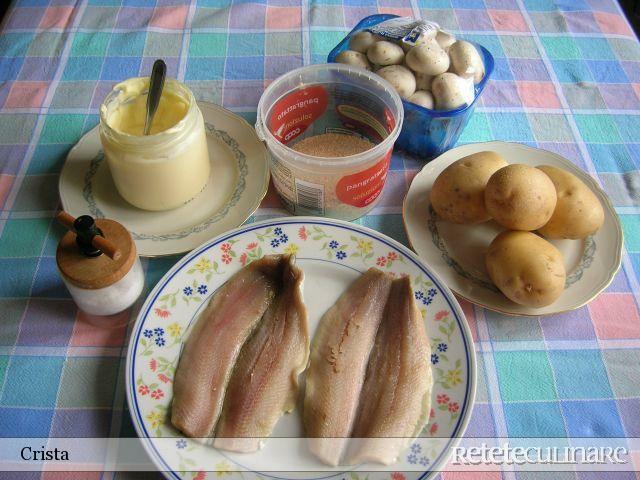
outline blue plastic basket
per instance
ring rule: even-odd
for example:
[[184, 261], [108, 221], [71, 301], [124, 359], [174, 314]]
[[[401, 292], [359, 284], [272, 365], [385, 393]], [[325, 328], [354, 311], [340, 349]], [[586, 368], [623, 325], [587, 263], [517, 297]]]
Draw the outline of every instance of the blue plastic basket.
[[[454, 110], [442, 111], [431, 110], [403, 100], [404, 112], [404, 121], [400, 135], [395, 146], [422, 158], [430, 159], [435, 157], [454, 146], [466, 125], [473, 112], [477, 101], [494, 69], [494, 59], [490, 52], [482, 46], [475, 43], [474, 44], [483, 57], [485, 68], [485, 75], [481, 82], [475, 86], [475, 97], [472, 104]], [[353, 29], [328, 55], [328, 63], [335, 63], [335, 58], [340, 52], [347, 50], [350, 37], [359, 31], [387, 20], [399, 16], [391, 14], [377, 14], [363, 18]]]

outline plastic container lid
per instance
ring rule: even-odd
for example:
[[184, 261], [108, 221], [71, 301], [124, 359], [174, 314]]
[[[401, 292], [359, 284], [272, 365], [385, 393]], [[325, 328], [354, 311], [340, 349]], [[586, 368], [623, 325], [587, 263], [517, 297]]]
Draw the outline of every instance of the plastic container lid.
[[[393, 147], [402, 127], [404, 114], [400, 97], [391, 84], [381, 77], [366, 70], [338, 63], [310, 65], [298, 68], [281, 75], [266, 88], [259, 101], [255, 129], [259, 139], [266, 142], [272, 153], [295, 164], [300, 168], [312, 170], [330, 170], [336, 168], [344, 170], [368, 163], [372, 160], [382, 156]], [[379, 143], [370, 149], [360, 153], [344, 157], [317, 157], [296, 151], [276, 138], [267, 126], [271, 111], [275, 104], [285, 96], [308, 86], [339, 83], [352, 84], [364, 90], [370, 89], [371, 92], [385, 92], [385, 97], [379, 100], [388, 106], [394, 118], [395, 124], [393, 130]]]

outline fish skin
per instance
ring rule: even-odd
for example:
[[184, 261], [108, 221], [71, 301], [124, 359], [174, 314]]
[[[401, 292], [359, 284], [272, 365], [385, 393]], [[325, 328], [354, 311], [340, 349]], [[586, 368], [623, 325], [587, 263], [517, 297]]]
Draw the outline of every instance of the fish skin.
[[401, 277], [393, 282], [385, 310], [369, 360], [367, 374], [361, 395], [358, 415], [353, 432], [347, 463], [354, 464], [373, 462], [389, 465], [395, 462], [400, 454], [422, 430], [428, 421], [433, 382], [430, 359], [431, 349], [422, 316], [415, 303], [409, 277]]
[[377, 269], [371, 268], [352, 283], [322, 318], [311, 345], [310, 365], [307, 374], [304, 407], [304, 420], [305, 430], [311, 452], [324, 463], [334, 466], [339, 463], [351, 432], [356, 417], [360, 394], [365, 378], [368, 359], [375, 340], [393, 278]]
[[175, 374], [171, 412], [171, 423], [186, 436], [194, 438], [212, 437], [222, 408], [226, 388], [242, 346], [253, 332], [277, 293], [277, 280], [281, 274], [281, 255], [271, 255], [255, 261], [239, 271], [218, 290], [191, 330], [180, 358]]
[[298, 377], [307, 367], [309, 355], [310, 343], [306, 308], [303, 301], [301, 287], [304, 276], [303, 271], [293, 264], [293, 257], [288, 257], [284, 268], [281, 291], [266, 312], [258, 328], [243, 347], [228, 386], [221, 416], [218, 422], [214, 447], [243, 453], [257, 451], [266, 437], [270, 436], [276, 423], [283, 414], [291, 411], [295, 408], [298, 392]]

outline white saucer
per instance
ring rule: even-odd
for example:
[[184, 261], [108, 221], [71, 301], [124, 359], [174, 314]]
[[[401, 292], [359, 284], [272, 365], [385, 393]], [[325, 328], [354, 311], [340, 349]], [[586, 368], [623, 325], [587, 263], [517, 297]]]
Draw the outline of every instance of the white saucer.
[[[609, 285], [620, 266], [623, 237], [620, 221], [606, 194], [591, 177], [568, 160], [554, 153], [514, 143], [498, 142], [488, 142], [465, 145], [449, 150], [429, 163], [416, 175], [405, 198], [403, 209], [403, 218], [409, 242], [420, 258], [436, 272], [452, 290], [465, 299], [489, 309], [511, 315], [536, 316], [555, 314], [579, 308], [592, 300]], [[433, 183], [438, 175], [453, 162], [465, 156], [485, 150], [498, 152], [508, 163], [523, 163], [533, 166], [550, 165], [564, 169], [575, 175], [591, 189], [601, 202], [605, 215], [604, 224], [595, 234], [582, 240], [550, 240], [563, 254], [567, 276], [564, 293], [553, 304], [540, 308], [533, 308], [517, 304], [508, 299], [493, 285], [488, 276], [484, 261], [484, 255], [493, 238], [504, 229], [493, 221], [477, 225], [456, 225], [440, 220], [431, 207], [429, 197]]]
[[257, 137], [253, 128], [244, 119], [217, 105], [204, 102], [198, 102], [204, 118], [211, 164], [211, 177], [205, 189], [195, 198], [183, 206], [169, 211], [155, 212], [139, 209], [129, 204], [118, 194], [102, 152], [98, 127], [85, 134], [69, 153], [59, 179], [59, 190], [63, 208], [73, 216], [88, 214], [98, 218], [110, 218], [122, 224], [132, 233], [140, 256], [161, 256], [182, 253], [191, 250], [205, 241], [242, 224], [258, 207], [265, 195], [269, 184], [269, 171], [267, 151]]

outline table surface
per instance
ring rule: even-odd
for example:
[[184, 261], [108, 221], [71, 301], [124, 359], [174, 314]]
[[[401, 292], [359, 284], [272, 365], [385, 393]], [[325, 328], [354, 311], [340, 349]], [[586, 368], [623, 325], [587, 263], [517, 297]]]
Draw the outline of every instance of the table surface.
[[[304, 64], [324, 62], [329, 51], [360, 18], [377, 12], [422, 17], [486, 46], [496, 58], [496, 71], [459, 143], [501, 140], [520, 142], [561, 153], [598, 179], [619, 212], [626, 238], [622, 266], [611, 286], [587, 306], [569, 313], [543, 318], [511, 318], [462, 302], [476, 342], [478, 362], [478, 392], [468, 434], [478, 436], [640, 436], [640, 174], [640, 45], [614, 0], [257, 0], [253, 2], [218, 0], [181, 1], [173, 0], [18, 0], [8, 11], [0, 35], [0, 436], [134, 436], [124, 394], [124, 360], [130, 311], [119, 316], [120, 327], [107, 326], [77, 310], [56, 272], [54, 254], [62, 229], [51, 220], [59, 205], [57, 182], [67, 152], [82, 135], [98, 123], [98, 104], [116, 81], [148, 72], [156, 56], [165, 58], [169, 74], [185, 81], [199, 99], [219, 103], [253, 122], [258, 99], [265, 85], [284, 72]], [[421, 162], [395, 152], [380, 205], [359, 222], [406, 243], [401, 216], [401, 202]], [[179, 257], [143, 261], [148, 291]], [[272, 190], [253, 219], [286, 214]], [[577, 478], [613, 478], [613, 474], [582, 475]], [[614, 478], [637, 478], [631, 472]], [[488, 474], [482, 478], [500, 478], [501, 474]]]

